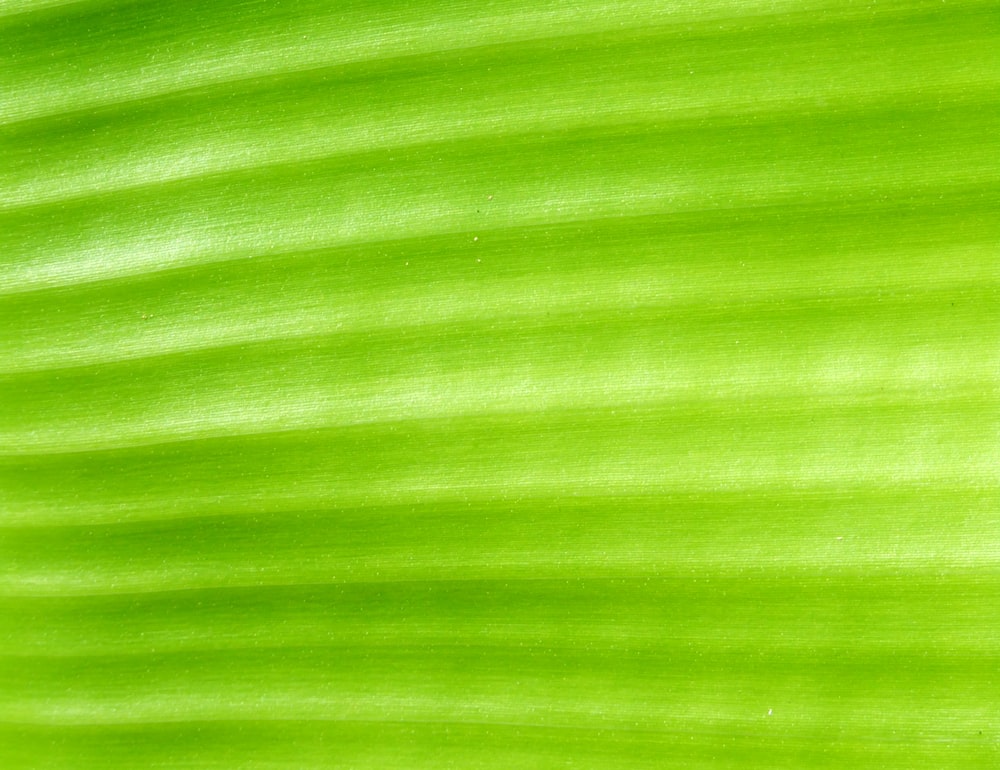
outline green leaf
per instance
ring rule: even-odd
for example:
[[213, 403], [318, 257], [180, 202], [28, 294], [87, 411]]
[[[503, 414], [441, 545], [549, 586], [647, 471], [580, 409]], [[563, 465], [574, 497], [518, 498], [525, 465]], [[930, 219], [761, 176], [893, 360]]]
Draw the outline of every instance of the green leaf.
[[4, 0], [0, 19], [0, 768], [191, 768], [985, 768], [1000, 765], [1000, 20], [994, 2], [806, 0], [327, 1]]

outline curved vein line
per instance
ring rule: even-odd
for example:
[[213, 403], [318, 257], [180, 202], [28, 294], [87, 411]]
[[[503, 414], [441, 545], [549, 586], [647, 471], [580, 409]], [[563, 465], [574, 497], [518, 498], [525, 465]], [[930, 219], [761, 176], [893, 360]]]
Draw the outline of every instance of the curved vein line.
[[[500, 43], [476, 42], [464, 45], [452, 45], [411, 53], [359, 56], [298, 67], [274, 68], [248, 74], [238, 73], [219, 79], [210, 79], [178, 89], [149, 90], [129, 97], [110, 100], [93, 101], [87, 105], [25, 115], [6, 121], [0, 118], [0, 127], [17, 127], [25, 123], [49, 120], [152, 100], [167, 99], [186, 93], [225, 87], [237, 83], [249, 83], [310, 73], [343, 70], [390, 62], [400, 62], [479, 50], [502, 50], [525, 44], [543, 44], [554, 41], [599, 40], [612, 32], [638, 34], [642, 37], [672, 37], [678, 30], [689, 34], [692, 27], [702, 28], [718, 37], [744, 33], [749, 18], [755, 25], [772, 26], [775, 19], [790, 20], [792, 26], [817, 26], [815, 12], [788, 8], [777, 12], [765, 10], [754, 14], [739, 13], [707, 16], [701, 15], [671, 22], [631, 19], [631, 23], [584, 32], [520, 36], [513, 36]], [[927, 9], [917, 7], [890, 11], [892, 19], [925, 14]], [[854, 19], [854, 15], [849, 12], [832, 20], [822, 22], [821, 27], [842, 25]], [[736, 31], [728, 30], [718, 33], [718, 27], [729, 22], [739, 22], [741, 26]], [[420, 40], [418, 28], [406, 35], [405, 40]], [[461, 27], [457, 20], [452, 26]]]
[[[541, 305], [508, 313], [472, 314], [478, 309], [466, 307], [451, 317], [422, 320], [415, 316], [409, 321], [381, 323], [344, 328], [344, 318], [332, 317], [328, 322], [332, 328], [288, 333], [262, 333], [257, 327], [250, 327], [245, 338], [214, 340], [167, 350], [154, 340], [148, 345], [151, 351], [118, 357], [102, 356], [88, 361], [0, 371], [0, 386], [16, 386], [19, 380], [35, 380], [42, 375], [78, 375], [111, 367], [124, 368], [153, 363], [182, 362], [188, 358], [208, 357], [247, 350], [310, 347], [319, 343], [369, 339], [374, 335], [383, 336], [402, 331], [418, 331], [417, 337], [460, 337], [488, 328], [494, 332], [498, 323], [510, 322], [510, 331], [535, 334], [566, 327], [565, 321], [572, 319], [582, 323], [601, 323], [620, 318], [622, 311], [616, 295], [608, 303], [589, 306], [585, 317], [579, 309]], [[984, 298], [1000, 298], [1000, 285], [986, 287], [982, 281], [966, 284], [937, 284], [883, 301], [882, 283], [862, 284], [842, 291], [820, 295], [815, 294], [769, 291], [766, 299], [750, 300], [732, 293], [722, 300], [711, 301], [708, 294], [628, 306], [629, 323], [656, 321], [695, 309], [703, 309], [710, 319], [733, 310], [741, 318], [781, 315], [798, 310], [828, 309], [839, 310], [878, 299], [880, 312], [890, 307], [912, 307], [914, 302], [935, 303], [941, 297], [951, 297], [960, 291], [966, 301], [974, 288]], [[750, 286], [749, 295], [755, 297], [759, 289]]]
[[[492, 228], [437, 230], [410, 237], [381, 238], [369, 236], [358, 240], [335, 239], [305, 248], [293, 247], [270, 254], [245, 250], [207, 253], [192, 252], [187, 256], [175, 258], [170, 265], [153, 269], [148, 265], [138, 270], [119, 270], [109, 273], [88, 273], [69, 281], [51, 282], [50, 278], [29, 278], [12, 285], [0, 286], [0, 300], [39, 293], [64, 291], [69, 288], [111, 284], [215, 266], [242, 262], [255, 256], [292, 256], [296, 254], [367, 248], [396, 243], [411, 243], [438, 238], [480, 235], [484, 233], [507, 234], [514, 232], [578, 226], [589, 223], [663, 219], [674, 216], [681, 218], [714, 213], [772, 210], [818, 210], [835, 203], [840, 210], [871, 209], [871, 204], [887, 201], [886, 188], [872, 190], [868, 183], [859, 183], [855, 187], [837, 188], [828, 199], [797, 203], [783, 193], [776, 198], [766, 201], [736, 202], [731, 200], [710, 208], [659, 209], [640, 213], [601, 213], [586, 217], [568, 217], [518, 223]], [[947, 196], [965, 196], [971, 192], [994, 196], [1000, 191], [1000, 180], [965, 180], [949, 185], [939, 181], [933, 186], [910, 181], [889, 190], [906, 190], [910, 199], [924, 199], [940, 203]], [[845, 190], [854, 191], [847, 195], [845, 204]], [[895, 200], [887, 208], [892, 211]]]

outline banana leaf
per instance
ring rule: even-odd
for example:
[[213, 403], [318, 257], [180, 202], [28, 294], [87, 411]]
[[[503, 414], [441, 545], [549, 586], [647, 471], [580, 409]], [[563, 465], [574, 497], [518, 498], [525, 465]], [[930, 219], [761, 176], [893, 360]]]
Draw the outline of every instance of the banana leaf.
[[0, 4], [0, 767], [7, 769], [721, 768], [1000, 768], [1000, 14], [994, 2], [919, 0], [436, 0], [3, 0]]

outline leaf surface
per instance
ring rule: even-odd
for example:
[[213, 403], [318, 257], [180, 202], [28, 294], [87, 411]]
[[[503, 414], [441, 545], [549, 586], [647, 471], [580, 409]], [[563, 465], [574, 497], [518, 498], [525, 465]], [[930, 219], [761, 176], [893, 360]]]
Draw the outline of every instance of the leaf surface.
[[1000, 764], [1000, 90], [1000, 17], [993, 2], [768, 0], [488, 2], [7, 0], [0, 7], [0, 760], [3, 768], [987, 768]]

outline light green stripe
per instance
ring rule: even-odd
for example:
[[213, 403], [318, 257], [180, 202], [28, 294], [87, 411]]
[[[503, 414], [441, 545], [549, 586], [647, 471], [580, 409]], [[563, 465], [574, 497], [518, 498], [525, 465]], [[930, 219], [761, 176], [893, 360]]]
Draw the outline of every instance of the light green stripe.
[[1000, 449], [996, 397], [975, 394], [922, 402], [900, 399], [862, 399], [756, 399], [750, 408], [722, 400], [640, 408], [529, 412], [215, 438], [123, 450], [4, 458], [0, 467], [5, 522], [112, 521], [124, 518], [174, 518], [211, 511], [298, 510], [336, 499], [346, 505], [482, 499], [548, 495], [570, 488], [576, 493], [655, 494], [692, 490], [835, 486], [866, 483], [878, 488], [892, 484], [995, 487]]
[[[380, 243], [376, 246], [297, 252], [34, 293], [2, 300], [6, 323], [0, 329], [0, 368], [8, 372], [86, 365], [268, 340], [399, 331], [439, 324], [443, 330], [490, 321], [506, 326], [548, 314], [630, 312], [658, 307], [675, 315], [685, 309], [696, 323], [699, 304], [714, 310], [753, 302], [766, 313], [768, 303], [817, 302], [858, 295], [892, 303], [912, 292], [941, 291], [941, 307], [990, 328], [993, 304], [963, 299], [968, 290], [980, 293], [1000, 284], [1000, 262], [992, 258], [1000, 241], [1000, 189], [972, 190], [964, 196], [829, 209], [803, 206], [696, 212], [666, 217], [630, 218], [548, 227], [484, 230], [475, 243], [465, 235]], [[499, 202], [487, 198], [478, 202], [481, 213]]]
[[[782, 23], [785, 13], [792, 18], [817, 14], [870, 22], [873, 9], [864, 2], [836, 3], [826, 0], [719, 0], [664, 3], [653, 0], [554, 2], [541, 6], [519, 0], [502, 0], [470, 13], [468, 6], [454, 0], [428, 5], [387, 1], [331, 7], [323, 1], [272, 3], [254, 7], [254, 13], [241, 13], [224, 4], [214, 5], [185, 0], [163, 7], [155, 3], [139, 4], [135, 10], [113, 3], [81, 4], [64, 14], [44, 13], [23, 19], [13, 18], [8, 29], [10, 67], [5, 77], [10, 84], [0, 105], [0, 119], [8, 122], [35, 119], [70, 110], [89, 109], [210, 85], [347, 64], [504, 44], [514, 44], [560, 36], [669, 25], [708, 25], [743, 24], [753, 20]], [[921, 13], [938, 3], [922, 0], [888, 8], [887, 15]], [[990, 3], [965, 1], [962, 5], [974, 11]], [[32, 86], [41, 79], [48, 84], [44, 93]]]
[[[955, 338], [989, 331], [1000, 336], [1000, 319], [984, 317], [981, 309], [998, 295], [993, 288], [989, 292], [951, 291], [872, 303], [872, 298], [714, 308], [698, 305], [675, 312], [657, 309], [589, 313], [583, 326], [578, 313], [409, 329], [258, 343], [196, 352], [19, 377], [0, 385], [0, 397], [20, 406], [0, 435], [0, 444], [19, 447], [22, 454], [99, 450], [234, 435], [422, 420], [454, 419], [492, 414], [523, 421], [550, 410], [623, 409], [721, 404], [725, 411], [751, 398], [797, 404], [802, 399], [859, 400], [868, 411], [884, 406], [958, 400], [984, 404], [986, 421], [1000, 426], [995, 375], [1000, 367], [1000, 349], [975, 355]], [[806, 339], [789, 331], [805, 326], [812, 330]], [[346, 383], [331, 393], [330, 381]], [[889, 351], [887, 340], [901, 340]], [[95, 423], [94, 413], [109, 415]]]
[[[819, 25], [807, 14], [796, 24], [749, 28], [722, 26], [575, 36], [516, 46], [491, 47], [444, 56], [436, 54], [390, 61], [379, 67], [327, 69], [192, 92], [78, 118], [36, 122], [9, 132], [11, 161], [0, 177], [4, 182], [0, 203], [10, 207], [285, 163], [481, 136], [511, 136], [532, 132], [558, 132], [581, 126], [688, 122], [737, 116], [770, 121], [793, 109], [845, 109], [901, 102], [935, 104], [959, 91], [989, 99], [997, 92], [992, 58], [969, 59], [968, 51], [981, 52], [991, 16], [973, 13], [944, 41], [931, 34], [940, 22], [939, 14], [875, 20], [864, 32], [873, 53], [832, 71], [827, 58], [857, 36], [857, 26], [839, 20]], [[329, 89], [336, 87], [338, 97], [331, 103]], [[890, 45], [891, 58], [877, 48]], [[159, 127], [153, 135], [147, 129], [152, 121]], [[262, 116], [248, 122], [247, 112]]]

